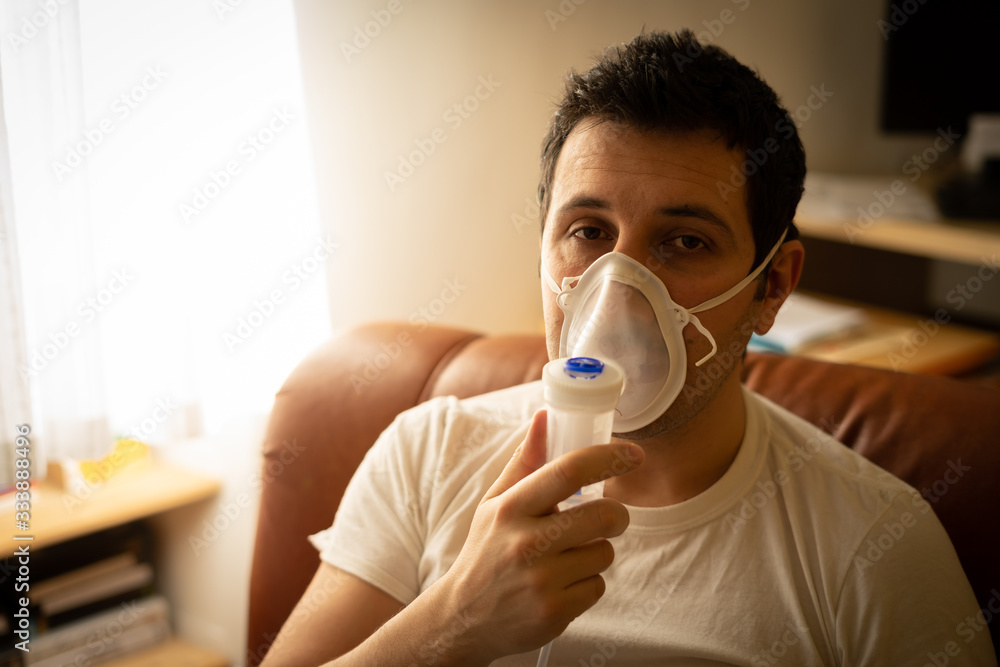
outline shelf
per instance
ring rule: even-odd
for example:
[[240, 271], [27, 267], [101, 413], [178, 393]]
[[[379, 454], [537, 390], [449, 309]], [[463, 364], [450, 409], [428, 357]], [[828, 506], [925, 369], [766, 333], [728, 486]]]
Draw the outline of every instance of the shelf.
[[158, 645], [145, 650], [103, 663], [104, 667], [228, 667], [229, 663], [225, 657], [214, 652], [183, 641], [176, 638], [172, 638]]
[[[146, 465], [123, 471], [95, 489], [86, 497], [78, 497], [43, 482], [31, 487], [30, 532], [20, 532], [15, 528], [14, 509], [14, 492], [9, 493], [0, 498], [0, 524], [8, 536], [3, 543], [0, 557], [10, 556], [18, 546], [26, 544], [37, 549], [212, 497], [220, 490], [220, 484], [217, 480], [170, 464], [155, 461]], [[14, 541], [13, 536], [33, 536], [32, 541]]]
[[865, 311], [867, 322], [859, 329], [828, 339], [807, 344], [796, 349], [793, 354], [825, 361], [863, 365], [907, 372], [935, 375], [958, 375], [976, 369], [1000, 355], [1000, 335], [955, 324], [939, 324], [931, 317], [922, 317], [869, 306], [810, 292], [809, 296], [832, 303], [860, 308]]
[[864, 227], [856, 219], [826, 220], [797, 216], [795, 220], [796, 225], [804, 236], [940, 260], [945, 260], [974, 265], [982, 264], [984, 258], [992, 260], [994, 255], [1000, 256], [1000, 223], [968, 221], [950, 221], [934, 222], [879, 218]]

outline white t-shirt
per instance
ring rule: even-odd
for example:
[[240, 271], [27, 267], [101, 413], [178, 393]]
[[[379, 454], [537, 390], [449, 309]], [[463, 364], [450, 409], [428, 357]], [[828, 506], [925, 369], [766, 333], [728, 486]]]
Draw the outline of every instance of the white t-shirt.
[[[683, 503], [661, 508], [628, 507], [631, 522], [624, 534], [612, 540], [616, 560], [604, 574], [607, 592], [595, 606], [576, 619], [554, 644], [548, 665], [790, 665], [888, 665], [997, 665], [988, 629], [976, 622], [978, 605], [949, 540], [931, 508], [916, 491], [803, 420], [749, 390], [744, 390], [747, 419], [743, 442], [729, 470], [710, 488]], [[477, 505], [523, 439], [533, 412], [542, 405], [541, 384], [537, 382], [469, 399], [437, 398], [400, 415], [371, 449], [349, 485], [332, 527], [311, 537], [323, 560], [371, 583], [406, 605], [445, 573], [460, 552]], [[498, 660], [495, 665], [535, 665], [538, 651]], [[544, 550], [546, 537], [539, 534], [537, 547]]]

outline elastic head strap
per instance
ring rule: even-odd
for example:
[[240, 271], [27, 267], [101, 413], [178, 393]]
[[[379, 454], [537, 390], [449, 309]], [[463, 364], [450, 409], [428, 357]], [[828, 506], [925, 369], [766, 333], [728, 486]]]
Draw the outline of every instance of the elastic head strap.
[[725, 292], [692, 308], [688, 309], [688, 312], [693, 313], [702, 312], [713, 308], [728, 300], [740, 292], [755, 279], [768, 264], [776, 253], [784, 241], [788, 231], [786, 227], [786, 229], [767, 255], [754, 271], [733, 287]]
[[543, 258], [541, 265], [541, 272], [550, 290], [556, 294], [560, 294], [563, 290], [559, 286], [548, 271]]

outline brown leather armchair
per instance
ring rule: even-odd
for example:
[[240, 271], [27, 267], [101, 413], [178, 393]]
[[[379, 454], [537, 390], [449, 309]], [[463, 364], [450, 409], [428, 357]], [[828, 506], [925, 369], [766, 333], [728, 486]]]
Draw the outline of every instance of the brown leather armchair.
[[[466, 397], [540, 378], [547, 357], [543, 336], [485, 336], [464, 330], [398, 323], [375, 323], [344, 332], [308, 356], [290, 376], [277, 394], [264, 445], [263, 485], [251, 581], [247, 664], [257, 665], [318, 567], [318, 555], [305, 536], [330, 526], [347, 483], [369, 447], [398, 413], [434, 396], [451, 395]], [[948, 379], [825, 363], [793, 357], [749, 353], [744, 367], [745, 384], [820, 427], [924, 493], [947, 530], [982, 607], [1000, 605], [1000, 392]], [[1000, 619], [991, 624], [995, 646], [1000, 647]]]

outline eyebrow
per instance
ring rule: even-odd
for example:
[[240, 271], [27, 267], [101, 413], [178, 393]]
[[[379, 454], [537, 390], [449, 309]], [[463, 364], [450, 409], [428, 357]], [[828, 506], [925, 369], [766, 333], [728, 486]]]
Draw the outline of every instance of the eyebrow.
[[[702, 206], [690, 204], [658, 208], [658, 213], [666, 217], [674, 217], [695, 218], [706, 222], [716, 227], [730, 238], [734, 238], [734, 233], [730, 225], [708, 208]], [[571, 199], [558, 208], [557, 214], [563, 214], [576, 208], [585, 208], [602, 211], [610, 211], [612, 207], [608, 201], [597, 197], [582, 195]]]
[[694, 205], [686, 204], [681, 206], [671, 207], [667, 207], [659, 209], [660, 213], [668, 217], [679, 217], [696, 218], [709, 223], [716, 227], [731, 238], [734, 238], [734, 232], [728, 223], [709, 209], [705, 207]]
[[557, 214], [562, 214], [570, 210], [578, 208], [586, 208], [605, 211], [611, 210], [611, 204], [607, 201], [593, 196], [580, 195], [571, 199], [558, 208]]

